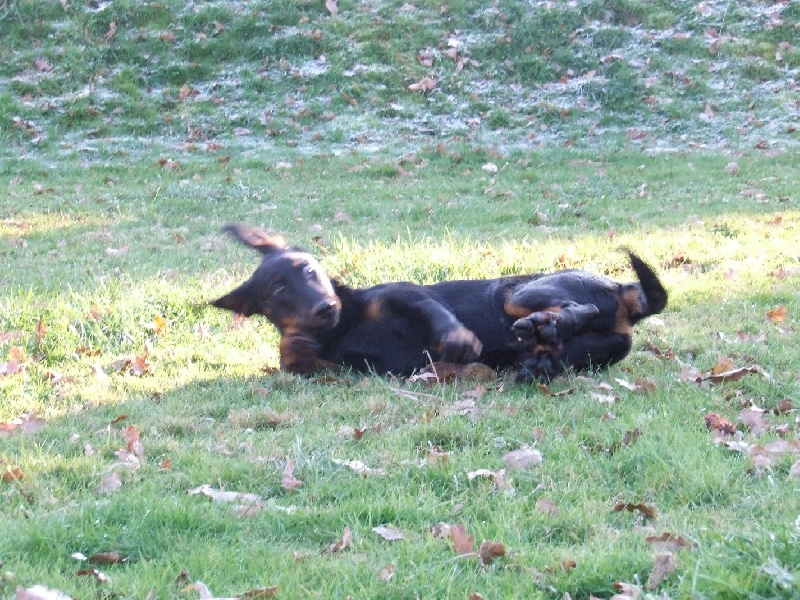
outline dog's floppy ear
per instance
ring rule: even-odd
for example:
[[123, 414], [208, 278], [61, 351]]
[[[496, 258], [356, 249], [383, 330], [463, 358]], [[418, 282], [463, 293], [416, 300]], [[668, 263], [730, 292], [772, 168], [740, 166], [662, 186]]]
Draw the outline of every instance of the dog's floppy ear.
[[246, 316], [250, 316], [256, 312], [256, 307], [253, 306], [253, 297], [247, 282], [227, 294], [209, 303], [215, 307], [232, 311], [232, 312]]
[[274, 251], [286, 248], [288, 243], [280, 236], [271, 236], [262, 229], [244, 224], [230, 224], [223, 229], [242, 243], [266, 255]]

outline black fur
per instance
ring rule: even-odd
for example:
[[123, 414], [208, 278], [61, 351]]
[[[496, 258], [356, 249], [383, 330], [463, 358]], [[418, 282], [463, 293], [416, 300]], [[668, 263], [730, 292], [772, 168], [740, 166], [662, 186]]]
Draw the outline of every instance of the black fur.
[[328, 278], [311, 255], [246, 224], [226, 228], [234, 237], [264, 254], [262, 262], [248, 281], [211, 304], [245, 315], [262, 314], [280, 330], [281, 369], [297, 373], [309, 373], [328, 368], [347, 367], [360, 371], [372, 369], [380, 373], [409, 374], [426, 366], [431, 359], [462, 363], [479, 361], [495, 368], [518, 367], [520, 380], [549, 379], [567, 368], [581, 369], [601, 368], [622, 360], [630, 351], [634, 323], [665, 308], [668, 296], [653, 270], [632, 252], [627, 252], [639, 281], [624, 284], [580, 270], [564, 270], [549, 274], [520, 275], [486, 280], [457, 280], [423, 286], [406, 282], [386, 283], [367, 288], [352, 288]]

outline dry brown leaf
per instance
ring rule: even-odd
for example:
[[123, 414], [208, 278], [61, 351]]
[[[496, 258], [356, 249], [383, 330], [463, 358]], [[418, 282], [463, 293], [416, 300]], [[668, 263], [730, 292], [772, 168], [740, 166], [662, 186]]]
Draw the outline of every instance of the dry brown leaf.
[[325, 6], [327, 10], [328, 10], [332, 17], [337, 17], [339, 10], [337, 0], [325, 0]]
[[615, 582], [612, 587], [618, 592], [611, 597], [611, 600], [638, 600], [641, 596], [641, 586], [623, 582]]
[[789, 472], [790, 476], [796, 479], [800, 479], [800, 461], [798, 461], [793, 464]]
[[796, 440], [779, 439], [766, 443], [763, 447], [764, 451], [773, 456], [781, 456], [787, 454], [800, 454], [800, 442]]
[[725, 357], [721, 357], [717, 362], [710, 370], [711, 375], [719, 375], [719, 374], [734, 370], [736, 366], [734, 362], [731, 358]]
[[465, 525], [462, 524], [457, 526], [450, 526], [449, 531], [450, 537], [453, 543], [453, 547], [458, 556], [472, 554], [474, 549], [474, 537], [467, 535]]
[[503, 543], [491, 541], [483, 541], [479, 549], [478, 554], [481, 563], [485, 565], [489, 565], [493, 563], [495, 559], [506, 554], [506, 550]]
[[371, 530], [383, 539], [387, 541], [398, 541], [406, 539], [404, 534], [400, 531], [391, 527], [387, 526], [376, 526]]
[[430, 77], [423, 77], [419, 82], [409, 85], [408, 89], [412, 91], [419, 91], [425, 93], [432, 90], [436, 88], [437, 84], [436, 80]]
[[550, 500], [546, 498], [539, 498], [535, 504], [535, 508], [540, 511], [551, 516], [558, 516], [560, 510], [556, 504]]
[[0, 480], [7, 482], [15, 482], [24, 480], [24, 475], [20, 468], [16, 467], [6, 466], [6, 470], [2, 474], [2, 476], [0, 476]]
[[116, 564], [126, 562], [127, 558], [117, 552], [110, 551], [108, 552], [103, 552], [92, 555], [87, 560], [88, 562], [98, 564]]
[[395, 564], [389, 564], [380, 571], [379, 577], [382, 582], [387, 582], [393, 577], [395, 569]]
[[755, 436], [770, 430], [771, 426], [766, 422], [763, 410], [754, 406], [751, 406], [740, 411], [738, 418]]
[[343, 531], [343, 535], [341, 540], [333, 544], [324, 550], [323, 549], [323, 554], [332, 554], [343, 550], [349, 546], [352, 540], [352, 533], [349, 527], [345, 526]]
[[510, 469], [529, 469], [541, 465], [543, 460], [541, 452], [532, 448], [522, 448], [517, 450], [511, 451], [503, 455], [503, 460], [506, 466]]
[[476, 421], [481, 411], [473, 399], [463, 399], [455, 402], [452, 405], [444, 407], [443, 412], [443, 416], [446, 418], [450, 418], [457, 415], [468, 416], [472, 421]]
[[108, 471], [102, 476], [100, 483], [96, 489], [96, 491], [106, 494], [112, 494], [118, 491], [122, 484], [120, 476], [116, 471]]
[[467, 473], [467, 476], [470, 481], [478, 477], [485, 477], [493, 479], [498, 489], [511, 489], [511, 482], [506, 479], [506, 469], [501, 469], [497, 471], [493, 471], [488, 469], [479, 469]]
[[444, 522], [440, 522], [430, 528], [431, 535], [435, 538], [446, 538], [450, 537], [450, 531], [452, 528], [452, 526]]
[[695, 381], [699, 383], [706, 382], [714, 384], [718, 384], [737, 381], [749, 374], [754, 374], [759, 372], [758, 367], [754, 366], [743, 367], [727, 371], [717, 374], [704, 374]]
[[76, 575], [81, 576], [91, 576], [97, 581], [101, 583], [109, 582], [109, 578], [102, 572], [95, 568], [87, 568], [85, 569], [79, 569], [76, 573]]
[[359, 474], [366, 477], [368, 475], [376, 475], [381, 476], [386, 475], [386, 471], [381, 468], [371, 468], [361, 461], [357, 460], [349, 460], [332, 458], [331, 461], [335, 464], [345, 466]]
[[737, 429], [735, 425], [729, 420], [717, 413], [710, 413], [705, 416], [705, 424], [708, 429], [714, 431], [718, 431], [726, 435], [732, 435], [736, 433]]
[[653, 536], [647, 537], [645, 541], [654, 549], [670, 552], [686, 549], [692, 549], [692, 543], [680, 536], [668, 532], [664, 532], [659, 536]]
[[645, 587], [648, 590], [653, 590], [671, 575], [677, 568], [677, 562], [674, 556], [670, 553], [659, 553], [654, 558], [654, 565], [652, 570], [648, 577]]
[[301, 487], [304, 482], [294, 477], [294, 472], [295, 464], [293, 460], [287, 457], [285, 467], [282, 478], [282, 488], [287, 491], [295, 490]]
[[655, 508], [646, 505], [642, 503], [619, 503], [614, 506], [613, 511], [618, 512], [625, 510], [629, 512], [640, 512], [644, 517], [651, 518], [655, 518], [657, 514]]
[[765, 315], [768, 321], [775, 323], [781, 323], [785, 321], [787, 317], [788, 312], [785, 306], [781, 305], [773, 309], [767, 311]]
[[215, 489], [208, 484], [202, 484], [202, 485], [188, 491], [188, 495], [194, 495], [201, 494], [206, 496], [217, 502], [242, 502], [248, 504], [255, 504], [263, 501], [260, 495], [253, 493], [233, 492]]

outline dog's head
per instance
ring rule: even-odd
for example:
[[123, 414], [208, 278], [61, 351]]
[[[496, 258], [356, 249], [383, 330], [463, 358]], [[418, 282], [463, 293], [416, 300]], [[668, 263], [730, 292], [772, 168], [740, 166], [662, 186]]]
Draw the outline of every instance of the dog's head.
[[331, 329], [338, 324], [341, 312], [341, 303], [328, 276], [323, 272], [315, 258], [305, 251], [288, 246], [282, 238], [270, 236], [263, 230], [245, 225], [229, 225], [225, 230], [241, 242], [258, 251], [263, 255], [261, 263], [248, 281], [210, 304], [247, 316], [258, 314], [264, 316], [283, 333], [287, 331], [313, 331]]

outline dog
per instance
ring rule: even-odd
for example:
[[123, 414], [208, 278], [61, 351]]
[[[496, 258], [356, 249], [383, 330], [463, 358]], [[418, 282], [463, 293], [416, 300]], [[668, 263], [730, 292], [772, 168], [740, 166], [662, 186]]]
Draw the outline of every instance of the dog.
[[405, 376], [426, 367], [431, 360], [461, 363], [480, 362], [496, 369], [517, 368], [519, 381], [548, 380], [567, 369], [584, 370], [604, 368], [625, 358], [631, 349], [634, 324], [644, 318], [661, 312], [667, 305], [667, 293], [653, 269], [631, 251], [626, 252], [639, 281], [624, 284], [576, 268], [549, 273], [507, 276], [495, 279], [447, 281], [426, 286], [405, 282], [384, 283], [365, 288], [353, 288], [327, 276], [316, 259], [309, 253], [255, 227], [239, 224], [226, 226], [225, 231], [264, 256], [250, 279], [210, 304], [245, 316], [262, 315], [280, 331], [280, 369], [302, 375], [345, 367], [356, 371]]

